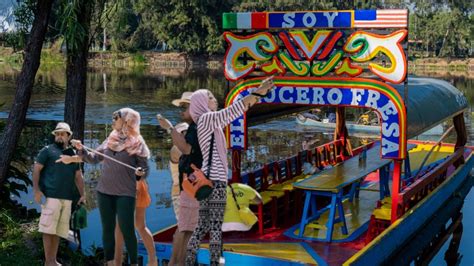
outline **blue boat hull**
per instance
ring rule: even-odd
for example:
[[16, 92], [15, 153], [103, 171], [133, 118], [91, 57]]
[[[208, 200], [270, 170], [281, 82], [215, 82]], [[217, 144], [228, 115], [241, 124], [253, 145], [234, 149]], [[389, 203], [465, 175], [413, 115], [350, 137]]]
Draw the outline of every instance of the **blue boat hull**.
[[432, 219], [445, 204], [460, 191], [462, 187], [466, 182], [468, 178], [472, 178], [469, 174], [474, 165], [474, 156], [471, 155], [463, 166], [456, 170], [450, 178], [442, 185], [434, 191], [431, 195], [421, 202], [408, 213], [389, 227], [386, 231], [374, 239], [372, 243], [361, 250], [346, 262], [344, 265], [382, 265], [395, 253], [411, 240], [416, 233], [423, 228], [426, 223]]

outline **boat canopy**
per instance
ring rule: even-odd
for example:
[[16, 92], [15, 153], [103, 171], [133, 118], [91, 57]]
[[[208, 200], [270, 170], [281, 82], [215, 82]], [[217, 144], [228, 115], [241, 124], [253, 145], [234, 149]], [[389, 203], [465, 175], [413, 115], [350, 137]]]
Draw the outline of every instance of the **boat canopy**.
[[[407, 111], [407, 137], [411, 138], [419, 135], [440, 123], [455, 116], [468, 107], [467, 100], [459, 90], [446, 81], [431, 78], [415, 77], [408, 77], [408, 94], [405, 104]], [[400, 83], [392, 86], [404, 97], [404, 87]]]
[[[467, 106], [467, 101], [461, 92], [447, 82], [435, 79], [410, 77], [408, 81], [407, 107], [405, 105], [404, 98], [405, 89], [404, 85], [391, 84], [365, 78], [343, 78], [287, 77], [275, 77], [274, 81], [276, 88], [272, 91], [257, 104], [241, 117], [233, 121], [227, 129], [228, 142], [231, 148], [238, 149], [246, 148], [247, 134], [247, 127], [272, 118], [319, 106], [370, 108], [378, 112], [381, 118], [381, 158], [402, 159], [406, 156], [406, 140], [416, 136], [463, 111]], [[260, 84], [263, 78], [256, 78], [243, 81], [236, 85], [229, 93], [226, 100], [226, 106], [247, 95]]]
[[[407, 137], [412, 138], [417, 136], [446, 120], [458, 114], [468, 107], [467, 101], [460, 91], [446, 81], [431, 78], [415, 77], [408, 77], [408, 99], [405, 103], [407, 111]], [[278, 117], [295, 113], [314, 108], [314, 105], [308, 106], [303, 106], [300, 104], [281, 104], [260, 104], [253, 107], [246, 114], [247, 126], [251, 126], [259, 124]], [[390, 84], [404, 99], [404, 84]]]

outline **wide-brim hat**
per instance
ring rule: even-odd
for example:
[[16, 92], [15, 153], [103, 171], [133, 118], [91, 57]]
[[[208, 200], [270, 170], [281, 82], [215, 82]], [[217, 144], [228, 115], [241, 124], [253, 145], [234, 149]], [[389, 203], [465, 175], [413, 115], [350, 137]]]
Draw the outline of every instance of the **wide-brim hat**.
[[192, 94], [194, 93], [192, 92], [183, 92], [180, 99], [176, 99], [172, 101], [172, 104], [178, 107], [180, 107], [181, 104], [185, 103], [190, 104]]
[[70, 135], [74, 134], [73, 133], [70, 128], [70, 127], [67, 123], [63, 122], [59, 122], [56, 127], [52, 132], [53, 135], [58, 132], [65, 132], [69, 134]]

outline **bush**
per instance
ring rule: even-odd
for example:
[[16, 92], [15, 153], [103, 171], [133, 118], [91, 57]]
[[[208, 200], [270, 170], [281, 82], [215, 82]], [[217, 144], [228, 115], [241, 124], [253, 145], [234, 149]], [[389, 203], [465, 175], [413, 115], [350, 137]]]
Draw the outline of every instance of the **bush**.
[[146, 59], [142, 54], [136, 53], [138, 54], [134, 54], [133, 57], [133, 62], [137, 64], [142, 64], [146, 63]]
[[34, 222], [29, 223], [13, 214], [13, 212], [7, 209], [2, 208], [0, 211], [0, 234], [2, 241], [0, 245], [0, 250], [2, 265], [41, 265], [43, 251], [38, 247], [42, 247], [41, 236], [37, 231]]
[[[2, 240], [0, 244], [1, 265], [43, 265], [44, 259], [44, 253], [41, 233], [37, 231], [38, 216], [26, 218], [21, 214], [15, 211], [15, 209], [22, 206], [14, 206], [10, 209], [0, 208], [0, 237]], [[72, 250], [68, 247], [67, 241], [61, 239], [58, 251], [58, 261], [63, 263], [63, 265], [100, 265], [103, 258], [103, 253], [100, 249], [92, 248], [92, 251], [95, 256], [85, 256], [80, 251]]]

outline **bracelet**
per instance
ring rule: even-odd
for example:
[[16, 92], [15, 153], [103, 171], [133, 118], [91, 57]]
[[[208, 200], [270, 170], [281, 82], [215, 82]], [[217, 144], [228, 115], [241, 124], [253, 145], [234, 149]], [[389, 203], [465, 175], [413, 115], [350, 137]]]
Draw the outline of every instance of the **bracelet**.
[[251, 95], [257, 96], [262, 98], [265, 97], [269, 96], [270, 92], [269, 90], [267, 93], [263, 95], [264, 94], [255, 93], [257, 92], [252, 92]]

